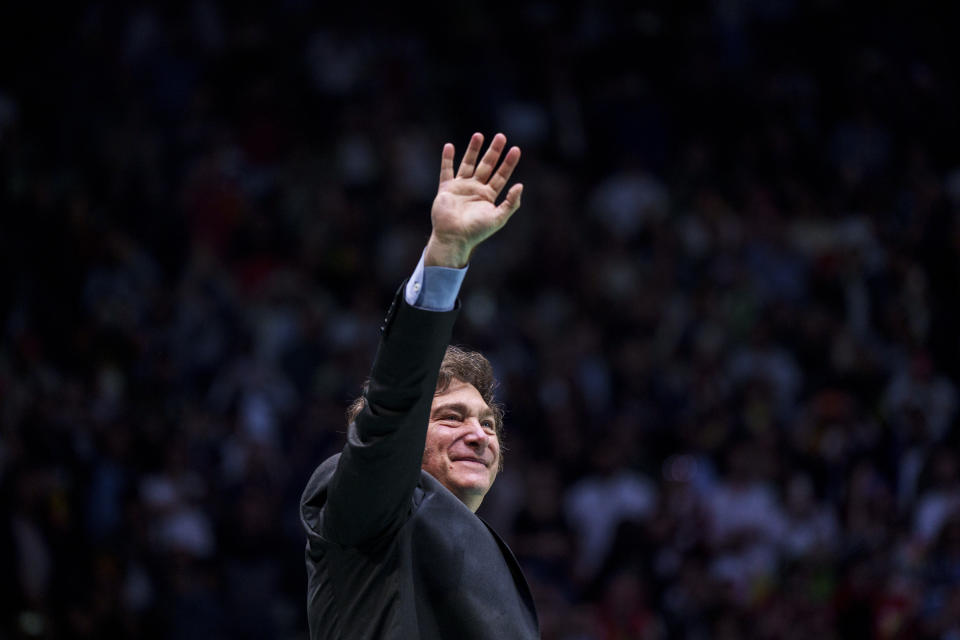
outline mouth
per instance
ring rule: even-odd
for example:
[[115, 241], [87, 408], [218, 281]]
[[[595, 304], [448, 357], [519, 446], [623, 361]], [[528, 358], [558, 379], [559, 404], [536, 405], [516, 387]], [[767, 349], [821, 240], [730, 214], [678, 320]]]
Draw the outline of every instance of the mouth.
[[487, 462], [479, 458], [469, 457], [459, 457], [452, 460], [454, 462], [463, 462], [470, 463], [483, 466], [485, 468], [489, 466]]

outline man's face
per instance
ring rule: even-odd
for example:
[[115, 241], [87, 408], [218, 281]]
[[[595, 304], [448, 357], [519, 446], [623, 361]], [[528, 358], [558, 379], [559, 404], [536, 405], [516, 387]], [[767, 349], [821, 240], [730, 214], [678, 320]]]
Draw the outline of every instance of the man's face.
[[431, 410], [422, 467], [475, 512], [484, 496], [492, 485], [497, 474], [500, 462], [500, 448], [497, 436], [494, 413], [473, 385], [454, 379], [446, 391], [434, 397]]

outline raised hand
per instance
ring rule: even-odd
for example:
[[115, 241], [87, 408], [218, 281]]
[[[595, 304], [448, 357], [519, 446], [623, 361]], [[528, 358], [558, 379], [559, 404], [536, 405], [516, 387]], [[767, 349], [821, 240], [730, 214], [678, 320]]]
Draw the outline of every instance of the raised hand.
[[456, 174], [454, 174], [454, 144], [447, 143], [443, 146], [439, 188], [431, 210], [432, 230], [425, 254], [425, 266], [462, 267], [466, 265], [474, 248], [502, 227], [520, 206], [523, 184], [514, 184], [499, 205], [495, 203], [519, 161], [521, 153], [518, 147], [511, 147], [498, 168], [497, 164], [506, 145], [506, 137], [501, 133], [496, 134], [477, 165], [477, 161], [483, 142], [482, 134], [474, 133]]

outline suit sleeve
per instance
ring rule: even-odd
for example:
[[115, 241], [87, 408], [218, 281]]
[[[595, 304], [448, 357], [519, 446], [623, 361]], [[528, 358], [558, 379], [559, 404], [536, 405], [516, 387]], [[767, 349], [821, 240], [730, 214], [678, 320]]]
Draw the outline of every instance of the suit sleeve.
[[371, 372], [365, 407], [348, 428], [347, 440], [328, 489], [323, 525], [323, 537], [340, 545], [359, 545], [395, 531], [405, 520], [410, 511], [412, 494], [419, 478], [429, 416], [440, 364], [450, 339], [458, 310], [443, 312], [429, 311], [410, 306], [404, 299], [402, 285], [381, 330], [381, 339]]

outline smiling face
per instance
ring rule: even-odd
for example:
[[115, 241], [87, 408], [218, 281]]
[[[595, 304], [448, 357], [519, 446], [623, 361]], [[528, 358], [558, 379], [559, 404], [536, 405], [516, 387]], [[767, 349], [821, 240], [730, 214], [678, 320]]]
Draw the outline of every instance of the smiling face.
[[458, 379], [453, 379], [445, 391], [434, 397], [431, 410], [422, 467], [462, 501], [474, 512], [493, 483], [500, 465], [500, 447], [497, 435], [495, 414], [474, 386]]

